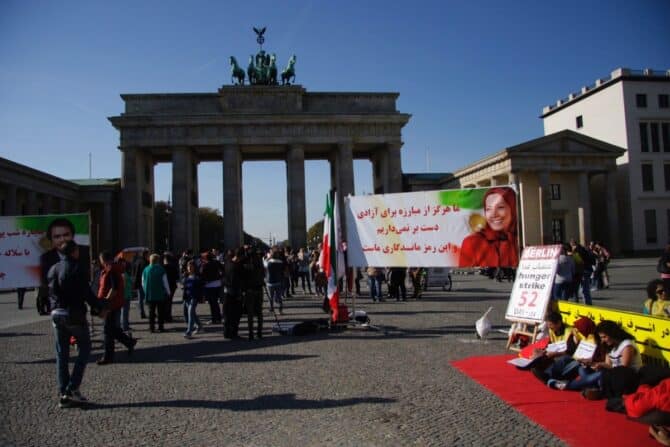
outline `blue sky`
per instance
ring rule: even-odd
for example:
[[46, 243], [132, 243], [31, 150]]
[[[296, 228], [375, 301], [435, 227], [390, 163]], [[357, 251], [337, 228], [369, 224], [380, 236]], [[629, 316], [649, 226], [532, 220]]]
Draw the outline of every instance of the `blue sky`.
[[[451, 172], [493, 152], [542, 135], [541, 109], [620, 67], [670, 70], [670, 0], [508, 1], [310, 1], [59, 1], [1, 0], [0, 5], [0, 156], [64, 178], [88, 178], [90, 152], [93, 177], [112, 178], [121, 176], [119, 134], [106, 119], [123, 111], [122, 93], [215, 92], [221, 85], [230, 83], [229, 55], [244, 60], [258, 49], [252, 27], [267, 26], [264, 50], [275, 53], [282, 68], [292, 54], [297, 54], [296, 81], [309, 91], [399, 92], [398, 110], [413, 115], [403, 132], [402, 166], [404, 172]], [[287, 236], [286, 219], [285, 167], [278, 163], [244, 163], [244, 230], [260, 237], [283, 239]], [[308, 227], [320, 218], [329, 184], [327, 162], [306, 162]], [[204, 163], [199, 167], [200, 205], [222, 209], [222, 168], [220, 163]], [[356, 191], [360, 194], [372, 191], [371, 166], [367, 161], [355, 161]], [[168, 164], [156, 166], [156, 199], [166, 200], [170, 191], [171, 170]]]

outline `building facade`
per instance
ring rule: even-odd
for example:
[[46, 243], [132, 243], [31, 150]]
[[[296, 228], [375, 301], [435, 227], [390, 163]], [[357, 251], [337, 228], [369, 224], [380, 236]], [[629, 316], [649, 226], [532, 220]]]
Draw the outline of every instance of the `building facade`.
[[600, 79], [550, 106], [544, 107], [542, 115], [545, 136], [568, 129], [627, 149], [616, 161], [617, 165], [616, 196], [621, 224], [626, 231], [621, 232], [622, 248], [628, 252], [659, 251], [670, 239], [670, 70], [661, 72], [650, 70], [635, 71], [625, 68], [620, 68], [613, 71], [608, 78]]
[[66, 180], [0, 157], [0, 216], [62, 214], [85, 212], [89, 212], [91, 225], [90, 233], [93, 252], [118, 247], [121, 240], [119, 233], [118, 215], [115, 211], [118, 206], [119, 179], [98, 179]]
[[[506, 148], [466, 167], [449, 174], [405, 174], [405, 189], [411, 191], [433, 189], [449, 189], [487, 187], [499, 185], [515, 185], [519, 199], [519, 226], [520, 242], [522, 246], [547, 244], [566, 241], [572, 237], [584, 244], [595, 239], [601, 240], [617, 254], [620, 250], [620, 232], [615, 191], [616, 159], [625, 152], [622, 148], [567, 130]], [[612, 205], [606, 206], [604, 198]]]

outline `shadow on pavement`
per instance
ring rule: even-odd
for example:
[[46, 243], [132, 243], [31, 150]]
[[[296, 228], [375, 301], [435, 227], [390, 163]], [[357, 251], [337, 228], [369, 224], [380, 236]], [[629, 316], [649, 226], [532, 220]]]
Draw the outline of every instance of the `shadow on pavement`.
[[138, 402], [111, 404], [102, 404], [90, 403], [83, 409], [90, 410], [96, 410], [116, 408], [145, 408], [156, 407], [189, 408], [224, 409], [236, 411], [289, 410], [303, 410], [332, 408], [364, 404], [379, 404], [394, 403], [394, 399], [375, 397], [367, 397], [340, 399], [297, 399], [293, 393], [261, 396], [247, 400], [240, 399], [224, 401], [202, 400], [175, 400], [148, 402]]

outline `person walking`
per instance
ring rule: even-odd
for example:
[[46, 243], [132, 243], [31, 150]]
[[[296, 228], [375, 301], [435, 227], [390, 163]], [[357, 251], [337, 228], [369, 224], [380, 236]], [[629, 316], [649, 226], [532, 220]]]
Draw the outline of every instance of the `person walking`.
[[284, 283], [284, 276], [285, 266], [283, 261], [282, 261], [280, 252], [276, 249], [272, 253], [271, 257], [267, 262], [266, 266], [268, 278], [267, 283], [270, 296], [269, 300], [270, 302], [270, 311], [274, 313], [274, 308], [275, 304], [279, 306], [279, 311], [281, 315], [283, 312], [283, 294], [282, 294]]
[[240, 320], [242, 312], [242, 290], [241, 286], [242, 274], [242, 265], [243, 249], [239, 248], [232, 252], [227, 253], [224, 268], [224, 301], [223, 305], [224, 311], [224, 338], [231, 339], [235, 339], [240, 338], [238, 334]]
[[[86, 316], [87, 312], [86, 303], [91, 307], [91, 312], [102, 318], [106, 318], [105, 303], [97, 299], [89, 286], [88, 278], [84, 269], [80, 269], [78, 245], [72, 240], [60, 243], [58, 250], [65, 256], [60, 261], [53, 265], [47, 273], [48, 290], [52, 309], [51, 315], [55, 339], [57, 380], [59, 395], [59, 408], [67, 408], [79, 405], [87, 401], [80, 391], [80, 387], [91, 350], [90, 334]], [[70, 337], [75, 337], [77, 341], [78, 353], [71, 374], [69, 369]]]
[[554, 280], [553, 295], [553, 300], [567, 300], [569, 297], [570, 286], [575, 273], [575, 263], [571, 256], [568, 255], [569, 247], [566, 243], [562, 245]]
[[209, 303], [211, 314], [211, 319], [210, 324], [220, 324], [222, 321], [221, 309], [219, 303], [219, 294], [222, 285], [221, 280], [223, 273], [223, 268], [219, 261], [215, 259], [214, 255], [208, 252], [203, 256], [200, 271], [200, 276], [204, 283], [204, 297]]
[[248, 326], [248, 339], [253, 341], [254, 335], [254, 316], [257, 320], [256, 333], [257, 338], [262, 339], [263, 315], [262, 315], [264, 280], [264, 267], [259, 253], [250, 249], [242, 262], [242, 278], [243, 306], [247, 314]]
[[406, 269], [403, 267], [393, 267], [390, 269], [389, 282], [389, 288], [392, 290], [391, 295], [395, 297], [397, 302], [401, 300], [406, 302], [407, 298], [406, 289], [405, 283], [406, 275]]
[[183, 337], [190, 340], [193, 335], [198, 333], [202, 328], [201, 324], [196, 312], [197, 304], [201, 300], [203, 291], [203, 283], [196, 273], [196, 266], [194, 260], [189, 260], [186, 265], [186, 275], [183, 280], [183, 306], [184, 318], [187, 323], [187, 328]]
[[115, 340], [117, 340], [127, 347], [128, 357], [132, 356], [137, 340], [130, 337], [122, 331], [119, 325], [121, 310], [125, 303], [123, 274], [124, 266], [118, 262], [114, 262], [114, 258], [111, 252], [104, 251], [99, 254], [99, 259], [102, 269], [99, 283], [98, 298], [108, 303], [108, 310], [104, 322], [104, 356], [97, 360], [97, 365], [105, 365], [113, 362], [115, 355]]
[[165, 252], [163, 256], [163, 266], [166, 272], [170, 293], [164, 304], [164, 316], [165, 322], [173, 323], [172, 312], [173, 297], [177, 289], [177, 283], [179, 279], [179, 270], [177, 261], [171, 252]]
[[164, 303], [169, 295], [170, 291], [166, 273], [164, 269], [160, 264], [161, 255], [154, 253], [149, 257], [150, 263], [144, 270], [142, 274], [142, 287], [144, 290], [146, 302], [149, 306], [149, 322], [150, 332], [155, 332], [155, 324], [157, 319], [159, 332], [164, 332]]
[[145, 249], [141, 254], [137, 255], [133, 261], [131, 272], [133, 280], [133, 290], [137, 290], [138, 294], [138, 307], [140, 311], [140, 319], [147, 319], [144, 306], [145, 300], [145, 294], [142, 285], [142, 275], [144, 270], [147, 266], [149, 253]]

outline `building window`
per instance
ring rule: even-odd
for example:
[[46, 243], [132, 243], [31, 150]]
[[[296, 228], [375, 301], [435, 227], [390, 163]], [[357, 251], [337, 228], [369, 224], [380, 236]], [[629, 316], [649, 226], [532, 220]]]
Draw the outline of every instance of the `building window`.
[[647, 106], [647, 99], [646, 94], [636, 94], [636, 106], [639, 108], [646, 108]]
[[560, 184], [551, 184], [551, 200], [561, 200], [561, 191]]
[[659, 128], [658, 123], [650, 123], [651, 139], [651, 143], [652, 151], [655, 152], [659, 152], [660, 150], [659, 132]]
[[640, 144], [641, 152], [648, 152], [649, 150], [649, 145], [647, 129], [648, 127], [647, 123], [643, 122], [639, 122], [640, 140]]
[[576, 117], [576, 128], [579, 129], [583, 127], [583, 119], [582, 115]]
[[667, 94], [659, 94], [658, 97], [658, 107], [661, 108], [668, 108], [669, 106], [669, 95]]
[[564, 241], [564, 224], [562, 218], [552, 218], [552, 238], [554, 243], [559, 243]]
[[653, 169], [653, 165], [649, 164], [641, 164], [642, 176], [642, 191], [653, 191], [654, 189]]
[[664, 163], [664, 175], [665, 189], [666, 191], [670, 191], [670, 163], [666, 163], [665, 165]]
[[662, 136], [664, 152], [670, 152], [670, 139], [669, 124], [667, 123], [661, 123], [661, 136]]
[[650, 210], [644, 210], [645, 231], [646, 241], [649, 245], [657, 242], [657, 237], [656, 214], [655, 208]]

